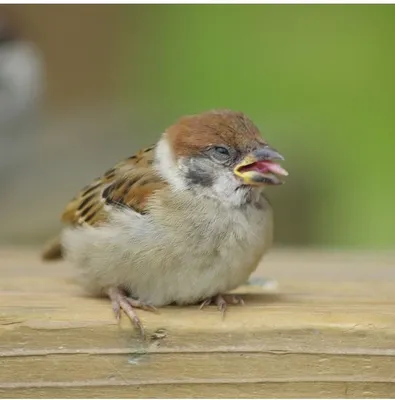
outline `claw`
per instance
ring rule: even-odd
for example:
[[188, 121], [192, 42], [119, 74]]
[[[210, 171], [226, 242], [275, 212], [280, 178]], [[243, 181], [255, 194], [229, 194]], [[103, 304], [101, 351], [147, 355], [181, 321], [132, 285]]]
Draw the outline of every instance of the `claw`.
[[121, 316], [121, 308], [139, 331], [142, 338], [145, 338], [145, 333], [143, 325], [140, 320], [135, 311], [134, 308], [138, 308], [149, 311], [157, 312], [157, 309], [153, 306], [127, 296], [121, 289], [117, 288], [111, 288], [107, 290], [107, 294], [111, 301], [113, 311], [118, 322]]
[[239, 296], [232, 296], [232, 304], [239, 304], [243, 306], [245, 305], [244, 299]]
[[225, 299], [220, 295], [218, 295], [215, 300], [218, 310], [220, 311], [222, 315], [222, 319], [224, 319], [226, 310], [227, 308], [227, 303]]
[[211, 304], [212, 300], [212, 298], [208, 298], [204, 300], [201, 304], [199, 308], [201, 310], [205, 307]]
[[116, 300], [111, 300], [112, 306], [113, 311], [116, 318], [119, 323], [120, 317], [120, 312], [121, 308], [119, 302], [115, 301]]
[[224, 295], [218, 294], [218, 295], [211, 297], [208, 298], [203, 301], [200, 306], [200, 310], [212, 303], [216, 304], [218, 309], [221, 313], [223, 319], [225, 316], [228, 304], [239, 304], [244, 306], [245, 305], [244, 301], [240, 296], [232, 295]]
[[130, 297], [126, 297], [126, 299], [131, 306], [137, 308], [147, 311], [149, 311], [157, 313], [159, 312], [157, 308], [147, 303], [144, 303], [139, 300], [134, 299]]

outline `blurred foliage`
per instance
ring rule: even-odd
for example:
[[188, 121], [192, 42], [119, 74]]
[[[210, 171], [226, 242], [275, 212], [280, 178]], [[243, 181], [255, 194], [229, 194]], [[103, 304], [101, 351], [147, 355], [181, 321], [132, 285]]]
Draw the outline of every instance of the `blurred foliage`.
[[263, 135], [287, 156], [285, 165], [291, 173], [285, 186], [269, 191], [276, 212], [277, 238], [280, 243], [336, 246], [379, 247], [392, 247], [395, 240], [395, 192], [393, 159], [395, 150], [395, 52], [395, 7], [390, 5], [135, 5], [123, 7], [120, 37], [118, 89], [120, 97], [131, 104], [152, 132], [159, 132], [181, 115], [213, 108], [225, 107], [245, 111], [262, 129]]
[[[395, 142], [395, 5], [9, 5], [1, 7], [16, 21], [22, 37], [32, 41], [42, 52], [47, 73], [46, 114], [41, 125], [29, 122], [25, 140], [17, 140], [14, 131], [14, 154], [8, 147], [4, 153], [14, 160], [11, 167], [2, 170], [0, 243], [41, 242], [60, 228], [58, 217], [65, 204], [79, 189], [120, 159], [157, 140], [160, 133], [182, 115], [195, 113], [214, 108], [228, 108], [244, 111], [261, 128], [263, 136], [287, 157], [284, 166], [291, 172], [284, 186], [269, 189], [269, 196], [275, 210], [276, 243], [280, 245], [376, 248], [392, 248], [395, 241], [395, 186], [393, 182]], [[5, 131], [1, 127], [0, 145], [4, 145]]]

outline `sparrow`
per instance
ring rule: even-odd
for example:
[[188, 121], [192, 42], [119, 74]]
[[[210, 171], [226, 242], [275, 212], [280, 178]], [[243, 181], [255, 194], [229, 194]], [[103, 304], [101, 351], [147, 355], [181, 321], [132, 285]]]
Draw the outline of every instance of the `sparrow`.
[[277, 161], [284, 160], [283, 156], [265, 141], [256, 125], [243, 113], [229, 110], [214, 110], [183, 117], [164, 131], [157, 143], [120, 162], [84, 188], [67, 205], [61, 218], [65, 226], [60, 235], [49, 243], [43, 251], [43, 258], [49, 260], [63, 257], [78, 266], [80, 284], [93, 295], [108, 296], [118, 320], [122, 309], [144, 336], [144, 329], [135, 309], [154, 310], [158, 307], [174, 304], [180, 305], [201, 304], [201, 308], [214, 302], [223, 314], [228, 304], [244, 303], [240, 297], [224, 294], [246, 282], [272, 244], [273, 236], [273, 216], [271, 206], [264, 194], [266, 186], [283, 184], [281, 177], [289, 174]]

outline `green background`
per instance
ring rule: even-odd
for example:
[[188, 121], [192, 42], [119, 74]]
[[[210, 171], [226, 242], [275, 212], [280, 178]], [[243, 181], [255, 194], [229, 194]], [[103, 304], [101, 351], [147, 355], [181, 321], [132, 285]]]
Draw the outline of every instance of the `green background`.
[[41, 52], [46, 72], [44, 104], [45, 118], [40, 126], [28, 121], [24, 142], [16, 138], [15, 152], [21, 152], [9, 170], [2, 171], [6, 184], [0, 193], [0, 243], [41, 243], [60, 230], [59, 215], [67, 202], [80, 189], [121, 159], [156, 141], [164, 129], [184, 114], [192, 114], [214, 108], [229, 108], [245, 112], [261, 129], [263, 136], [286, 157], [284, 167], [291, 173], [282, 187], [269, 188], [268, 194], [275, 211], [275, 241], [276, 245], [372, 249], [393, 248], [395, 240], [395, 185], [394, 181], [395, 129], [395, 5], [7, 5], [0, 8], [9, 12], [22, 37], [34, 43]]
[[[212, 108], [225, 107], [244, 111], [261, 127], [263, 135], [286, 156], [286, 167], [290, 173], [286, 186], [269, 190], [276, 212], [278, 242], [286, 244], [367, 247], [392, 247], [395, 239], [395, 189], [393, 160], [395, 153], [395, 6], [342, 5], [190, 5], [126, 7], [122, 16], [121, 73], [118, 78], [118, 91], [124, 100], [134, 102], [137, 97], [141, 118], [152, 119], [153, 130], [166, 126], [179, 116]], [[137, 40], [138, 46], [129, 46]]]

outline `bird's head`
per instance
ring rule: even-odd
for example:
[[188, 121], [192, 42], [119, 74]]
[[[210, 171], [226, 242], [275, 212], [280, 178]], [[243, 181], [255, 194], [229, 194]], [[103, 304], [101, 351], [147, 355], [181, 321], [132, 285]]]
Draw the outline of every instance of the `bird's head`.
[[287, 171], [279, 165], [278, 161], [284, 160], [283, 156], [269, 145], [261, 136], [259, 130], [245, 114], [228, 110], [215, 110], [195, 115], [184, 117], [166, 130], [157, 147], [156, 154], [157, 170], [175, 189], [182, 190], [194, 189], [198, 193], [211, 197], [217, 198], [224, 202], [237, 205], [247, 201], [251, 194], [260, 193], [266, 185], [279, 185], [283, 181], [278, 177], [288, 175]]

